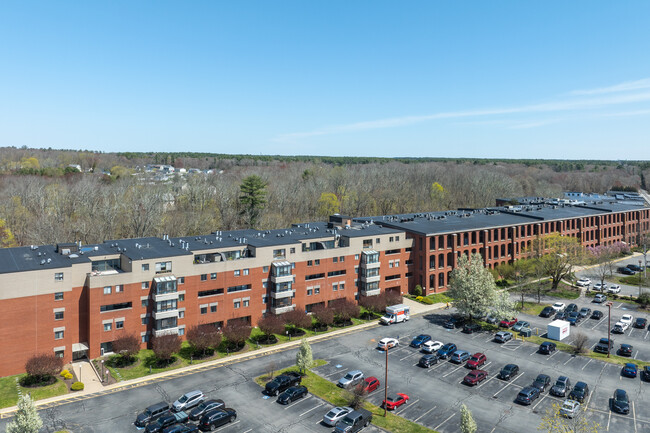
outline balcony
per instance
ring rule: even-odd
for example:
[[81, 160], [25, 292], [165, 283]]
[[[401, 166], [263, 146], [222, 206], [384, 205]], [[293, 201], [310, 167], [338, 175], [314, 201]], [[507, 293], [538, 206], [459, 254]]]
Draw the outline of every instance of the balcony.
[[380, 294], [381, 293], [381, 289], [379, 288], [375, 289], [365, 290], [360, 290], [361, 295], [364, 296], [376, 296]]
[[157, 311], [153, 311], [153, 316], [154, 320], [158, 320], [170, 318], [174, 317], [178, 318], [178, 311], [177, 309], [173, 309], [171, 310]]
[[154, 302], [168, 301], [171, 300], [178, 300], [179, 296], [178, 292], [171, 292], [167, 293], [159, 294], [154, 294], [153, 297]]
[[380, 275], [370, 276], [366, 276], [362, 275], [361, 277], [361, 281], [367, 283], [379, 282], [381, 278], [381, 276]]
[[277, 291], [272, 290], [270, 294], [272, 298], [277, 299], [288, 298], [293, 296], [294, 292], [292, 289], [287, 289], [289, 290]]
[[372, 269], [379, 268], [380, 266], [380, 262], [376, 261], [378, 262], [369, 263], [363, 262], [361, 263], [361, 267], [367, 269]]
[[172, 327], [174, 328], [169, 328], [158, 330], [153, 330], [154, 337], [158, 337], [166, 335], [178, 335], [178, 327]]
[[291, 305], [278, 307], [270, 307], [271, 313], [274, 314], [281, 314], [289, 312], [294, 310], [296, 306], [295, 304]]
[[294, 275], [290, 274], [289, 275], [279, 276], [271, 275], [271, 281], [276, 284], [293, 282], [294, 278]]

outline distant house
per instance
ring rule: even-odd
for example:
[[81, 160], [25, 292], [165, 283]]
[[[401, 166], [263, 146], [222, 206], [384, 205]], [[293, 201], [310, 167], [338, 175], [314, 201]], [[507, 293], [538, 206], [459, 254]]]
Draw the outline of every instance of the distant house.
[[78, 171], [78, 172], [82, 172], [82, 169], [80, 165], [78, 164], [70, 164], [66, 167], [72, 168]]

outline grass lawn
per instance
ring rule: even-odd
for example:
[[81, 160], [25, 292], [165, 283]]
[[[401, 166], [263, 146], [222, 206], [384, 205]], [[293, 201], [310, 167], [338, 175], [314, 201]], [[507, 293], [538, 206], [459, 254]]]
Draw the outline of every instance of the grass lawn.
[[524, 301], [523, 309], [521, 301], [516, 301], [515, 308], [519, 311], [526, 314], [538, 316], [545, 307], [550, 305], [548, 304], [540, 303]]
[[[19, 375], [4, 377], [0, 378], [0, 408], [15, 406], [17, 404], [18, 396], [16, 384], [16, 379], [25, 375], [23, 374]], [[38, 400], [65, 394], [68, 394], [68, 389], [65, 383], [57, 377], [57, 381], [53, 384], [45, 387], [31, 388], [20, 387], [22, 394], [30, 393], [34, 400]]]
[[[308, 388], [309, 392], [323, 399], [336, 406], [346, 406], [351, 395], [350, 392], [338, 387], [334, 384], [312, 372], [308, 370], [301, 383]], [[435, 431], [390, 413], [384, 418], [384, 410], [379, 407], [366, 402], [363, 407], [373, 413], [372, 423], [379, 427], [387, 430], [393, 433], [435, 433]], [[260, 376], [254, 380], [262, 387], [267, 381], [265, 376]], [[314, 367], [327, 363], [322, 360], [316, 360]], [[280, 371], [276, 374], [291, 370], [296, 371], [296, 367], [292, 367]]]
[[418, 301], [416, 296], [410, 295], [405, 295], [408, 299], [424, 304], [429, 305], [439, 303], [448, 303], [446, 302], [452, 303], [454, 299], [450, 297], [445, 293], [439, 293], [435, 294], [431, 294], [421, 298], [428, 300], [426, 301]]
[[[629, 285], [638, 287], [639, 283], [639, 275], [643, 276], [643, 272], [634, 275], [619, 277], [618, 275], [615, 279], [621, 284]], [[649, 287], [650, 279], [641, 278], [641, 285], [646, 288]]]

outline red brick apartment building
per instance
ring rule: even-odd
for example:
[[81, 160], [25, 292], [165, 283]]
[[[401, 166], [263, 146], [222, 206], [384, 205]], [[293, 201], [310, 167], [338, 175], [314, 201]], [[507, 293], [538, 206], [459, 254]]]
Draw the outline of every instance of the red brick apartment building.
[[173, 238], [168, 237], [112, 240], [100, 244], [83, 246], [77, 243], [0, 249], [0, 309], [6, 319], [0, 331], [0, 371], [7, 375], [23, 372], [25, 360], [35, 354], [54, 351], [67, 362], [85, 356], [93, 358], [112, 351], [111, 342], [125, 333], [140, 335], [143, 349], [151, 338], [170, 333], [184, 334], [188, 328], [198, 324], [212, 324], [221, 328], [231, 320], [245, 320], [254, 325], [265, 314], [280, 314], [298, 308], [308, 310], [339, 298], [357, 299], [387, 291], [405, 293], [419, 283], [428, 294], [446, 290], [450, 274], [460, 254], [480, 252], [489, 267], [518, 259], [534, 237], [554, 232], [577, 237], [586, 245], [622, 241], [635, 245], [640, 233], [650, 229], [650, 210], [644, 207], [610, 203], [578, 206], [558, 206], [540, 205], [358, 218], [335, 215], [327, 222], [296, 224], [286, 229], [260, 231], [256, 230], [218, 231], [205, 236]]

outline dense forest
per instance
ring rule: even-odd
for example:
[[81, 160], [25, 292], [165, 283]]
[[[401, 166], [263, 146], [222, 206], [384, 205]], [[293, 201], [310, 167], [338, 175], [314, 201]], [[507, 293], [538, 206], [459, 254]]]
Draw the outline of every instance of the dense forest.
[[[85, 243], [128, 237], [157, 236], [166, 233], [172, 236], [203, 234], [218, 230], [242, 228], [248, 225], [240, 196], [242, 182], [249, 176], [258, 175], [266, 186], [257, 225], [259, 229], [286, 227], [292, 223], [322, 220], [332, 213], [339, 212], [354, 216], [493, 206], [497, 197], [532, 196], [558, 196], [564, 191], [604, 192], [613, 187], [645, 187], [645, 181], [650, 172], [650, 162], [638, 161], [487, 160], [483, 159], [402, 158], [290, 156], [261, 156], [196, 153], [108, 153], [86, 151], [16, 148], [0, 148], [0, 225], [14, 236], [4, 236], [4, 245], [42, 244], [80, 240]], [[212, 174], [173, 175], [161, 182], [143, 171], [146, 164], [170, 164], [178, 168], [212, 169]], [[72, 166], [81, 166], [82, 173]]]

